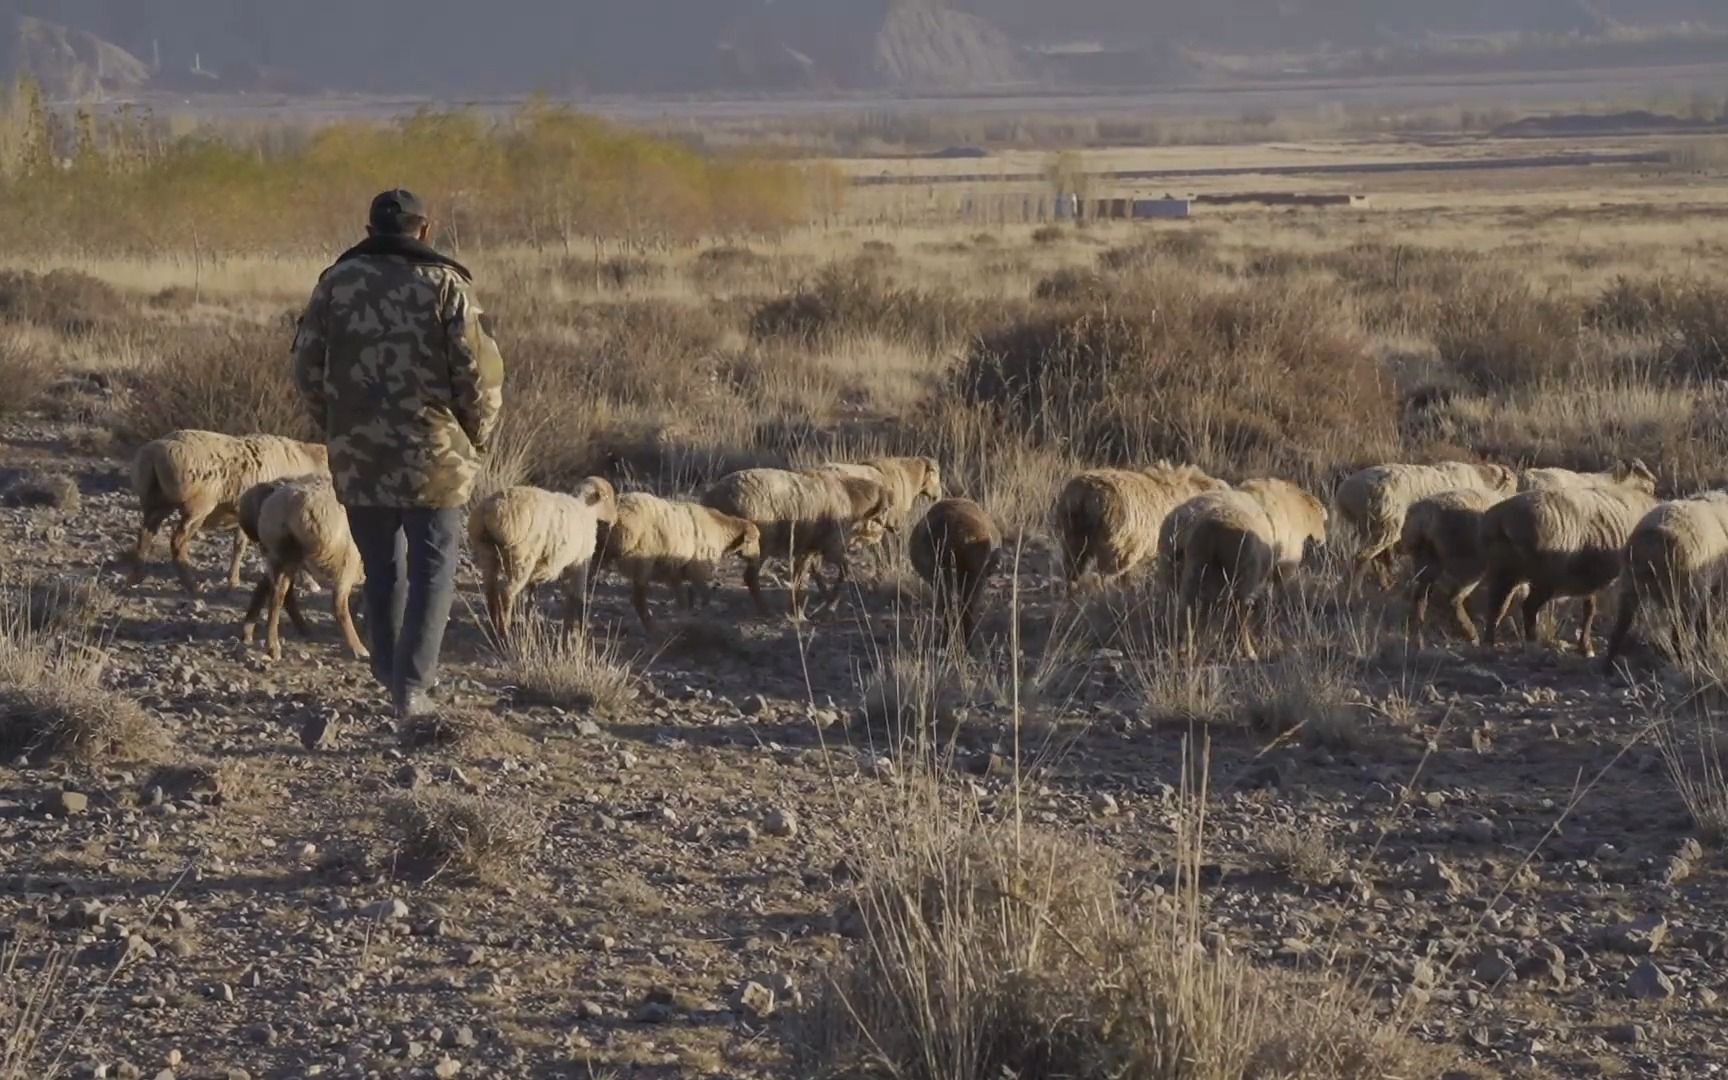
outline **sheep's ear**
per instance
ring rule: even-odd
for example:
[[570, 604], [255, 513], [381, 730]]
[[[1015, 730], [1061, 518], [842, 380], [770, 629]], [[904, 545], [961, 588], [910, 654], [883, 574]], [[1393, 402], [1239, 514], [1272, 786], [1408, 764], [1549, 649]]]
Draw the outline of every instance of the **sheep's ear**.
[[605, 495], [602, 490], [595, 486], [590, 485], [584, 493], [583, 504], [590, 506], [597, 505], [604, 500]]

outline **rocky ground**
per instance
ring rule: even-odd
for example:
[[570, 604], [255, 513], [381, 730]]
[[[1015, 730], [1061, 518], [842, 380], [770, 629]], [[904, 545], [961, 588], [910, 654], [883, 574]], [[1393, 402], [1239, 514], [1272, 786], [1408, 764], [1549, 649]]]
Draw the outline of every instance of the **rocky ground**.
[[[235, 638], [243, 598], [216, 587], [227, 539], [207, 538], [196, 550], [212, 589], [188, 600], [162, 566], [105, 621], [111, 685], [137, 698], [173, 739], [165, 759], [88, 767], [25, 759], [0, 762], [0, 936], [13, 954], [12, 986], [45, 985], [39, 966], [56, 955], [70, 965], [53, 999], [35, 1075], [182, 1077], [388, 1077], [789, 1076], [791, 1026], [846, 942], [834, 917], [869, 832], [893, 812], [906, 774], [857, 720], [860, 687], [894, 646], [899, 621], [881, 588], [806, 626], [749, 619], [735, 585], [680, 637], [646, 643], [614, 581], [602, 585], [596, 615], [643, 676], [635, 702], [611, 713], [522, 703], [475, 623], [481, 605], [469, 579], [450, 642], [447, 701], [500, 718], [489, 738], [414, 749], [383, 711], [363, 668], [340, 649], [323, 595], [307, 600], [315, 634], [273, 664]], [[1662, 683], [1613, 687], [1573, 653], [1452, 648], [1361, 665], [1346, 699], [1356, 732], [1322, 746], [1296, 738], [1271, 746], [1235, 724], [1212, 729], [1203, 894], [1209, 944], [1276, 965], [1333, 969], [1477, 1076], [1709, 1076], [1728, 1058], [1720, 994], [1728, 989], [1728, 881], [1720, 851], [1701, 843], [1647, 729]], [[1134, 697], [1120, 652], [1088, 647], [1067, 658], [1066, 690], [1034, 703], [1020, 741], [1033, 748], [1017, 790], [1006, 696], [972, 695], [957, 757], [940, 783], [1119, 853], [1133, 889], [1151, 893], [1170, 884], [1187, 727], [1150, 718]], [[0, 509], [0, 538], [13, 579], [76, 573], [119, 588], [112, 557], [135, 527], [124, 467], [53, 424], [26, 421], [3, 429], [0, 482], [41, 467], [76, 479], [78, 509]], [[405, 794], [470, 791], [529, 812], [545, 830], [519, 870], [479, 883], [421, 879], [401, 863], [385, 809]], [[1057, 603], [1044, 574], [1022, 575], [1023, 620], [1037, 648]]]

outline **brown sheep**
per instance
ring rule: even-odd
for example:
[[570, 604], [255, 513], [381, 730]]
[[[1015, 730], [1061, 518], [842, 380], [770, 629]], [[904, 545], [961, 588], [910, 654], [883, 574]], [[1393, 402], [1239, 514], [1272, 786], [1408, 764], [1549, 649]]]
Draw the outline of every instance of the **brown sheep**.
[[1001, 534], [990, 516], [974, 501], [962, 498], [947, 498], [934, 503], [914, 527], [908, 539], [910, 562], [923, 580], [934, 588], [938, 612], [948, 616], [957, 611], [962, 635], [969, 642], [975, 634], [979, 612], [985, 603], [989, 577], [997, 570], [1002, 554]]
[[1430, 465], [1384, 464], [1361, 469], [1345, 479], [1334, 494], [1333, 506], [1337, 524], [1355, 537], [1357, 547], [1348, 581], [1351, 592], [1358, 590], [1371, 567], [1383, 588], [1389, 586], [1392, 559], [1409, 507], [1419, 499], [1447, 491], [1466, 489], [1509, 495], [1515, 491], [1518, 477], [1505, 466], [1447, 462]]
[[1472, 488], [1434, 494], [1414, 501], [1405, 516], [1396, 552], [1413, 560], [1408, 633], [1420, 649], [1425, 643], [1424, 631], [1430, 597], [1439, 590], [1460, 634], [1473, 645], [1480, 639], [1466, 605], [1487, 569], [1481, 550], [1480, 530], [1483, 513], [1505, 497], [1500, 491]]
[[1103, 583], [1123, 576], [1156, 550], [1163, 520], [1171, 510], [1196, 495], [1229, 487], [1194, 466], [1175, 466], [1162, 462], [1143, 470], [1107, 469], [1086, 470], [1070, 479], [1059, 494], [1054, 511], [1054, 529], [1063, 553], [1065, 579], [1071, 594], [1090, 567]]
[[1590, 633], [1597, 611], [1599, 593], [1614, 583], [1621, 571], [1623, 550], [1636, 524], [1657, 503], [1648, 474], [1626, 468], [1618, 483], [1524, 492], [1498, 503], [1483, 514], [1480, 540], [1486, 565], [1487, 645], [1495, 646], [1499, 621], [1508, 614], [1517, 586], [1528, 583], [1529, 591], [1523, 602], [1523, 630], [1526, 641], [1537, 641], [1538, 618], [1543, 608], [1556, 597], [1583, 597], [1583, 617], [1577, 645], [1585, 656], [1595, 655]]
[[632, 604], [644, 629], [652, 633], [653, 623], [646, 597], [648, 584], [659, 581], [680, 592], [686, 610], [697, 605], [696, 585], [708, 586], [718, 561], [734, 554], [749, 563], [761, 561], [760, 531], [754, 523], [694, 503], [669, 501], [646, 493], [630, 493], [617, 497], [615, 519], [608, 529], [601, 552], [601, 564], [614, 570], [630, 581]]
[[[248, 518], [255, 522], [255, 533], [268, 570], [254, 593], [241, 627], [242, 642], [252, 642], [254, 622], [267, 601], [266, 647], [273, 659], [282, 657], [279, 634], [280, 616], [289, 603], [296, 577], [306, 571], [331, 585], [333, 616], [353, 656], [362, 660], [369, 656], [354, 627], [350, 609], [350, 594], [364, 577], [364, 567], [350, 532], [346, 512], [338, 501], [330, 478], [313, 476], [257, 487], [265, 492], [260, 500], [246, 499]], [[295, 610], [290, 613], [302, 635], [306, 628]]]

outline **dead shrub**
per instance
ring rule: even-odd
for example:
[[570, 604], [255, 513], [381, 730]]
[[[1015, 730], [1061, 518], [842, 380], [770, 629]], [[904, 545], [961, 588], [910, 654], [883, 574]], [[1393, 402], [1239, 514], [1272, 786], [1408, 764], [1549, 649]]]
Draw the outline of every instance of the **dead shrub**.
[[43, 347], [34, 343], [29, 336], [0, 326], [0, 385], [5, 386], [5, 393], [0, 396], [0, 418], [24, 414], [37, 405], [53, 388], [57, 375], [55, 357]]
[[293, 329], [281, 323], [181, 334], [166, 341], [160, 356], [121, 377], [126, 397], [115, 419], [116, 433], [125, 441], [141, 443], [179, 429], [200, 429], [235, 435], [266, 433], [311, 440], [315, 435], [308, 410], [293, 385], [288, 354]]
[[967, 694], [953, 667], [940, 656], [905, 652], [889, 657], [869, 679], [862, 693], [861, 714], [868, 733], [883, 738], [888, 749], [896, 749], [907, 743], [926, 750], [946, 747], [958, 733], [964, 719]]
[[614, 642], [598, 643], [587, 633], [567, 637], [541, 619], [530, 620], [509, 643], [506, 659], [510, 680], [519, 702], [577, 709], [597, 716], [620, 716], [636, 698], [641, 677], [621, 658], [619, 647]]
[[1294, 285], [1248, 287], [1194, 282], [1191, 274], [1150, 278], [1107, 306], [1071, 305], [1022, 315], [979, 337], [959, 371], [960, 391], [967, 401], [988, 405], [1037, 444], [1060, 446], [1082, 459], [1127, 464], [1166, 458], [1255, 474], [1329, 478], [1341, 463], [1385, 458], [1397, 445], [1398, 404], [1392, 386], [1335, 299]]
[[434, 791], [398, 798], [386, 806], [385, 820], [397, 837], [396, 852], [403, 866], [426, 881], [444, 879], [454, 883], [499, 883], [514, 880], [539, 847], [544, 827], [536, 815], [516, 801], [445, 791]]
[[30, 632], [79, 641], [87, 641], [93, 638], [98, 627], [118, 609], [118, 599], [98, 578], [67, 575], [46, 575], [28, 578], [18, 586], [18, 594], [13, 601], [17, 617]]
[[1034, 288], [1033, 295], [1036, 300], [1058, 303], [1102, 300], [1112, 295], [1116, 283], [1097, 271], [1084, 268], [1064, 267], [1039, 280]]
[[1273, 826], [1259, 837], [1261, 853], [1270, 869], [1286, 875], [1299, 884], [1318, 886], [1328, 885], [1336, 878], [1343, 866], [1343, 860], [1333, 847], [1325, 824], [1319, 820], [1310, 820], [1306, 825], [1286, 824]]
[[1439, 310], [1432, 335], [1443, 362], [1478, 391], [1496, 392], [1557, 382], [1576, 376], [1584, 367], [1586, 344], [1581, 334], [1580, 312], [1567, 300], [1538, 294], [1527, 282], [1491, 274], [1484, 278], [1472, 278], [1448, 297]]
[[707, 291], [734, 291], [771, 285], [775, 263], [773, 259], [747, 247], [725, 245], [706, 249], [698, 253], [688, 269], [688, 276], [695, 285]]
[[1034, 229], [1030, 237], [1032, 242], [1039, 245], [1051, 245], [1061, 242], [1067, 238], [1069, 231], [1060, 225], [1048, 224]]
[[162, 749], [165, 741], [155, 721], [132, 699], [101, 686], [104, 667], [102, 654], [69, 637], [39, 635], [29, 629], [26, 613], [13, 606], [0, 617], [0, 757], [45, 755], [85, 762], [146, 759]]
[[1210, 233], [1187, 230], [1159, 230], [1130, 244], [1109, 248], [1099, 254], [1098, 261], [1100, 268], [1113, 273], [1122, 274], [1153, 268], [1164, 262], [1199, 263], [1212, 253], [1214, 238]]
[[442, 748], [457, 748], [469, 751], [483, 751], [495, 748], [512, 741], [513, 734], [503, 718], [491, 711], [472, 707], [439, 708], [430, 714], [414, 718], [401, 732], [401, 740], [407, 749]]
[[1347, 696], [1350, 685], [1342, 665], [1294, 649], [1286, 656], [1249, 676], [1247, 685], [1239, 694], [1237, 709], [1249, 728], [1265, 739], [1274, 740], [1294, 735], [1305, 744], [1333, 749], [1351, 749], [1360, 745], [1362, 736], [1360, 712]]
[[846, 336], [869, 335], [883, 340], [915, 343], [936, 352], [951, 347], [972, 333], [980, 316], [980, 304], [952, 292], [926, 292], [897, 284], [877, 266], [861, 259], [824, 266], [810, 282], [757, 308], [751, 319], [751, 333], [761, 339], [784, 339], [815, 347], [830, 347]]
[[0, 322], [24, 322], [70, 335], [86, 334], [94, 330], [111, 328], [123, 322], [130, 312], [131, 306], [120, 292], [106, 283], [81, 272], [59, 269], [42, 274], [18, 270], [0, 271]]
[[55, 510], [69, 516], [77, 513], [81, 505], [81, 494], [76, 480], [64, 473], [29, 470], [18, 475], [0, 491], [0, 504], [12, 507]]
[[1656, 340], [1659, 368], [1671, 377], [1681, 379], [1719, 379], [1728, 374], [1728, 289], [1707, 280], [1666, 277], [1634, 279], [1617, 276], [1587, 308], [1586, 317], [1593, 326], [1624, 333], [1646, 335]]
[[1298, 979], [1210, 953], [1197, 941], [1199, 917], [1131, 914], [1117, 892], [1117, 869], [1104, 854], [1069, 838], [987, 825], [939, 806], [916, 806], [901, 820], [879, 823], [860, 856], [861, 877], [839, 921], [857, 943], [792, 1030], [800, 1075], [890, 1076], [931, 1080], [995, 1080], [1000, 1077], [1134, 1077], [1143, 1080], [1238, 1080], [1275, 1075], [1350, 1080], [1427, 1074], [1426, 1051], [1372, 1019], [1372, 1012], [1345, 984], [1329, 978]]
[[567, 279], [597, 288], [623, 289], [657, 282], [666, 276], [666, 267], [657, 261], [636, 255], [620, 254], [608, 257], [588, 259], [573, 257], [565, 259], [562, 264], [562, 274]]

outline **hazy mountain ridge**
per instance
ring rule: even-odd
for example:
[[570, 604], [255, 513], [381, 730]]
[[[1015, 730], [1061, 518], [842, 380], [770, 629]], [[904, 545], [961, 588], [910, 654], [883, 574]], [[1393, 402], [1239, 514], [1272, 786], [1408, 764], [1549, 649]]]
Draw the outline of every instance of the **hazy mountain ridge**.
[[[494, 94], [840, 90], [945, 91], [1194, 77], [1197, 55], [1422, 48], [1425, 41], [1470, 34], [1611, 35], [1687, 22], [1728, 29], [1728, 0], [1460, 0], [1441, 6], [1425, 0], [1084, 0], [532, 0], [492, 0], [480, 10], [464, 0], [0, 0], [0, 24], [22, 28], [0, 47], [0, 66], [32, 70], [62, 96], [127, 92], [153, 73], [158, 86], [283, 92], [317, 90], [467, 96]], [[1075, 60], [1074, 45], [1097, 46], [1107, 57]]]

